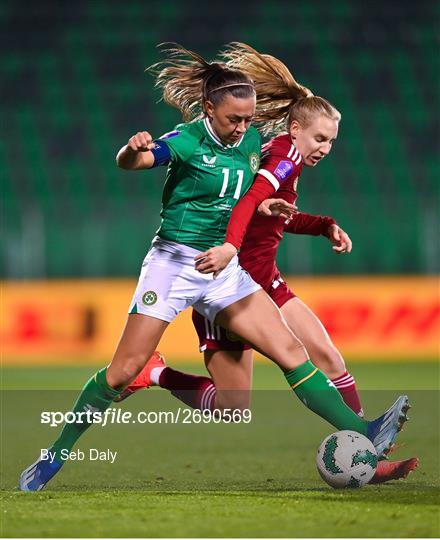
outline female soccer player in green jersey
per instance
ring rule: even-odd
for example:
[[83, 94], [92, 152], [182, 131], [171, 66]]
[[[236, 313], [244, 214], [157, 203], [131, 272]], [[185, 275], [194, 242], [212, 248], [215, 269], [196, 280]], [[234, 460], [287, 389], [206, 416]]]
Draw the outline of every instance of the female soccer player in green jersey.
[[[331, 105], [320, 98], [311, 99], [312, 93], [297, 83], [287, 67], [277, 59], [269, 55], [263, 55], [245, 44], [236, 43], [230, 45], [225, 54], [229, 65], [244, 72], [253, 79], [257, 94], [257, 117], [265, 134], [275, 136], [263, 148], [263, 157], [258, 174], [281, 184], [276, 194], [287, 202], [297, 202], [297, 187], [303, 164], [313, 166], [330, 153], [333, 140], [325, 137], [325, 128], [329, 129], [330, 136], [335, 136], [334, 128], [339, 122], [340, 115]], [[281, 276], [275, 261], [277, 248], [285, 232], [327, 236], [337, 253], [351, 252], [351, 240], [332, 218], [297, 212], [289, 220], [273, 217], [269, 219], [254, 213], [240, 249], [239, 263], [269, 295], [278, 307], [291, 330], [300, 338], [316, 365], [326, 374], [341, 394], [345, 402], [359, 415], [363, 416], [361, 401], [353, 378], [346, 370], [343, 358], [314, 312], [292, 292]], [[252, 378], [252, 349], [221, 327], [213, 324], [193, 310], [193, 322], [198, 334], [200, 346], [210, 378], [188, 374], [167, 366], [162, 355], [155, 353], [139, 375], [124, 391], [118, 400], [124, 399], [137, 390], [157, 385], [168, 390], [181, 401], [194, 408], [213, 411], [248, 409], [250, 405]], [[418, 465], [417, 457], [400, 461], [380, 461], [371, 483], [376, 483], [405, 477]], [[246, 200], [245, 196], [234, 210], [228, 229], [234, 226], [235, 215]], [[297, 124], [299, 117], [303, 129], [299, 130]], [[289, 172], [281, 179], [280, 171]], [[259, 206], [263, 209], [267, 204], [266, 200]], [[220, 270], [221, 265], [207, 270]], [[315, 111], [310, 110], [313, 103]]]
[[[323, 373], [312, 364], [303, 345], [287, 326], [279, 310], [269, 297], [237, 263], [236, 247], [224, 243], [226, 230], [231, 211], [251, 185], [258, 168], [260, 153], [260, 135], [250, 124], [255, 112], [256, 99], [253, 81], [241, 71], [232, 69], [220, 62], [209, 63], [193, 52], [175, 48], [167, 65], [156, 66], [157, 84], [162, 89], [165, 100], [182, 111], [184, 120], [198, 119], [180, 126], [154, 142], [148, 132], [137, 133], [119, 152], [117, 158], [118, 165], [127, 169], [145, 169], [164, 164], [168, 165], [162, 201], [161, 225], [145, 258], [124, 331], [110, 365], [98, 371], [85, 385], [75, 404], [72, 412], [78, 420], [63, 427], [61, 434], [48, 451], [21, 474], [20, 489], [30, 491], [41, 490], [63, 465], [66, 455], [92, 422], [86, 412], [103, 413], [143, 368], [155, 349], [168, 325], [182, 309], [192, 306], [210, 321], [219, 323], [259, 350], [279, 366], [294, 391], [305, 405], [339, 429], [353, 430], [368, 436], [381, 455], [390, 447], [403, 421], [408, 404], [407, 396], [402, 396], [391, 409], [375, 421], [369, 422], [356, 415], [343, 401], [339, 393]], [[231, 253], [232, 259], [219, 273], [202, 273], [200, 253], [206, 252], [210, 264], [213, 245]]]

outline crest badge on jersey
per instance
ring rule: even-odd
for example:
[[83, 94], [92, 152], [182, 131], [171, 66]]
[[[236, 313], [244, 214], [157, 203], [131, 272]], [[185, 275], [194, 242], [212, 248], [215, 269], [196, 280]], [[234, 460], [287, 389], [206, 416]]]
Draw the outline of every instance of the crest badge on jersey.
[[251, 171], [255, 174], [257, 171], [259, 167], [260, 159], [257, 153], [251, 153], [249, 157], [249, 163]]
[[145, 292], [142, 297], [142, 301], [145, 305], [149, 306], [154, 305], [157, 301], [157, 294], [153, 291], [150, 290], [150, 291]]
[[292, 162], [287, 160], [281, 160], [278, 164], [274, 171], [274, 174], [278, 180], [283, 181], [293, 172], [294, 166]]

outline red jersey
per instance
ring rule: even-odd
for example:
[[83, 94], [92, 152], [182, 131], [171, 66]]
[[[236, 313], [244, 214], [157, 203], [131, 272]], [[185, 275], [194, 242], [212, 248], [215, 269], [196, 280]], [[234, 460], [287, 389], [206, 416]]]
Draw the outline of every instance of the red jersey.
[[297, 183], [302, 170], [302, 158], [292, 142], [290, 135], [284, 134], [274, 138], [262, 148], [262, 162], [253, 185], [246, 194], [236, 206], [231, 216], [225, 240], [240, 248], [239, 259], [241, 266], [248, 271], [252, 278], [267, 291], [270, 287], [274, 278], [278, 273], [275, 262], [278, 246], [285, 231], [300, 234], [322, 235], [326, 233], [330, 224], [335, 223], [332, 218], [312, 215], [297, 211], [289, 221], [284, 218], [260, 216], [255, 210], [264, 199], [274, 197], [283, 199], [292, 204], [297, 200]]

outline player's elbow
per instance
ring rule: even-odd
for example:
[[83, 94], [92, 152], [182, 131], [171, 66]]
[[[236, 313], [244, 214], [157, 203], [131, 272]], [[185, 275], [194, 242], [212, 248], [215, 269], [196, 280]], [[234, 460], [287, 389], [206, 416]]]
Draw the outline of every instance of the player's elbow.
[[116, 157], [116, 164], [118, 168], [125, 170], [130, 170], [132, 167], [127, 166], [124, 162]]
[[124, 160], [124, 154], [125, 146], [118, 151], [118, 152], [115, 158], [116, 163], [117, 167], [122, 169], [126, 170], [128, 169], [126, 160]]

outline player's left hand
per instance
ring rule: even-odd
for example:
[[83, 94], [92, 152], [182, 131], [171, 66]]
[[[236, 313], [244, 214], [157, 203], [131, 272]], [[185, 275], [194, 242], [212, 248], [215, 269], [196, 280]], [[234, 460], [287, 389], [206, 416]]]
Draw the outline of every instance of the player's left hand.
[[224, 268], [228, 265], [231, 260], [237, 253], [237, 249], [230, 243], [225, 243], [222, 245], [213, 247], [206, 251], [201, 253], [194, 258], [195, 262], [195, 267], [200, 273], [205, 274], [213, 273], [214, 280]]
[[332, 223], [329, 227], [327, 235], [330, 241], [333, 245], [332, 249], [338, 254], [343, 253], [350, 253], [352, 249], [352, 242], [348, 234], [337, 225]]
[[280, 217], [290, 219], [298, 208], [294, 205], [289, 203], [283, 199], [277, 198], [279, 199], [267, 199], [262, 202], [259, 206], [257, 210], [258, 214], [265, 216]]

